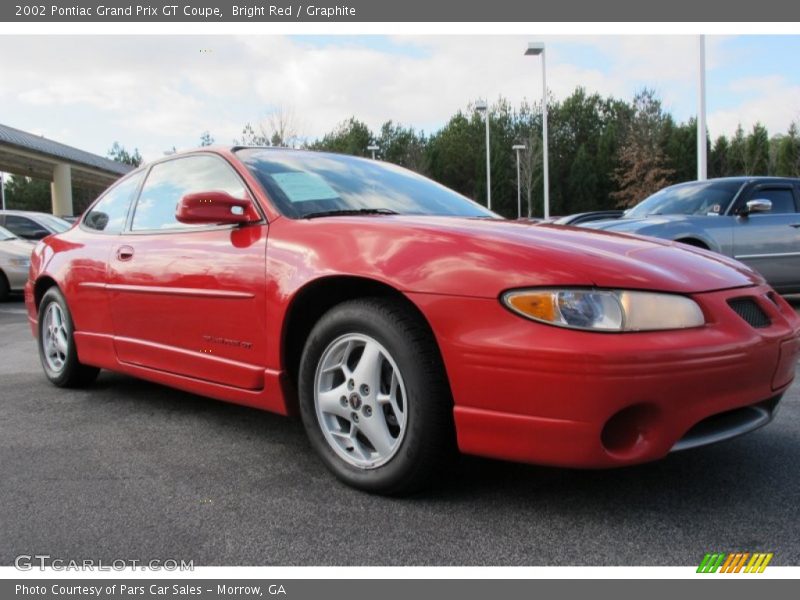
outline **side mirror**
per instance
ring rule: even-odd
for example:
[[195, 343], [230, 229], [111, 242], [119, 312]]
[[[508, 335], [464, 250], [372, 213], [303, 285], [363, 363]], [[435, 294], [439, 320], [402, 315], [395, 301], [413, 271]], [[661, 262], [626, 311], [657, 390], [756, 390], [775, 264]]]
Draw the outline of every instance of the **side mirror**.
[[762, 199], [754, 199], [746, 202], [744, 211], [742, 211], [745, 215], [753, 213], [764, 213], [772, 211], [772, 203], [770, 200]]
[[254, 222], [260, 219], [250, 199], [236, 198], [225, 192], [219, 191], [207, 191], [188, 194], [181, 198], [176, 208], [176, 218], [179, 222], [189, 224], [241, 224]]

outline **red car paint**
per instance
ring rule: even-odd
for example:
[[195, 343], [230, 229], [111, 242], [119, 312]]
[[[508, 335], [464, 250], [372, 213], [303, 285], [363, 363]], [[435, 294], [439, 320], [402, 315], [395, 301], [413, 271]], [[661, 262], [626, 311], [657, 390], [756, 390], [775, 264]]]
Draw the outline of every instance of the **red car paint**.
[[[771, 292], [759, 275], [729, 258], [659, 240], [594, 231], [478, 219], [382, 215], [299, 219], [283, 217], [233, 151], [213, 149], [234, 167], [251, 191], [267, 219], [257, 224], [180, 233], [180, 243], [164, 233], [104, 235], [78, 227], [42, 241], [35, 250], [25, 296], [32, 331], [37, 334], [37, 291], [52, 280], [64, 293], [75, 324], [79, 361], [219, 399], [290, 415], [296, 401], [287, 363], [286, 323], [298, 294], [328, 277], [360, 277], [394, 288], [417, 307], [428, 322], [440, 347], [452, 391], [459, 448], [467, 453], [553, 465], [599, 467], [632, 464], [662, 457], [696, 424], [709, 416], [779, 397], [790, 385], [800, 347], [800, 320], [788, 304]], [[504, 308], [498, 298], [507, 289], [540, 286], [590, 286], [670, 292], [688, 295], [701, 306], [708, 324], [695, 329], [614, 334], [569, 330], [526, 320]], [[770, 327], [755, 330], [727, 305], [727, 298], [752, 296], [771, 319]]]

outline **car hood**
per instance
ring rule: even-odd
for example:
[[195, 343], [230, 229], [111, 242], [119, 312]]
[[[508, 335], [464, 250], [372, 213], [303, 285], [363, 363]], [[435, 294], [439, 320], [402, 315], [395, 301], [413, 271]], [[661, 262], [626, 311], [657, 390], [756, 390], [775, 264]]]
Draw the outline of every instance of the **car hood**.
[[[293, 221], [291, 226], [271, 233], [271, 259], [285, 263], [284, 270], [294, 269], [298, 259], [312, 271], [325, 270], [376, 277], [407, 291], [493, 297], [505, 290], [517, 287], [571, 285], [693, 293], [761, 284], [763, 279], [747, 267], [724, 256], [663, 240], [578, 228], [489, 219], [383, 215], [379, 216], [335, 217]], [[303, 257], [283, 258], [285, 252], [296, 251], [300, 247], [306, 248]], [[289, 232], [296, 240], [280, 238]]]

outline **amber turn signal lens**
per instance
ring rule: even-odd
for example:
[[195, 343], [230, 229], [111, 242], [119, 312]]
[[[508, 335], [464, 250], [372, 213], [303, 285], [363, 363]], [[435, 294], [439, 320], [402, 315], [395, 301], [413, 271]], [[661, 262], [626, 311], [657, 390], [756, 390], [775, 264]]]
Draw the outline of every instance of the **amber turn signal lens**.
[[505, 298], [509, 305], [519, 312], [532, 318], [552, 322], [556, 320], [556, 312], [553, 294], [549, 291], [545, 292], [523, 292], [514, 294], [510, 294]]

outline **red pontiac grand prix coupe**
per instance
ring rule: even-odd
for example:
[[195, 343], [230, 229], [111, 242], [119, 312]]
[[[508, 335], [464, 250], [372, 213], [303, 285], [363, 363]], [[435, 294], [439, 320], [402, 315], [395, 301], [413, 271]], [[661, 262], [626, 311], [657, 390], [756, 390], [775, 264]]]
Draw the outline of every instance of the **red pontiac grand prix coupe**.
[[402, 494], [426, 484], [456, 448], [465, 453], [541, 464], [597, 468], [635, 464], [739, 435], [769, 422], [792, 379], [800, 345], [800, 318], [754, 271], [726, 257], [660, 240], [502, 220], [468, 199], [421, 176], [389, 164], [345, 156], [282, 149], [234, 148], [196, 151], [165, 158], [130, 173], [102, 195], [71, 230], [42, 240], [33, 253], [26, 303], [45, 374], [57, 386], [89, 385], [101, 367], [230, 402], [285, 414], [300, 414], [314, 450], [339, 478], [361, 490]]

